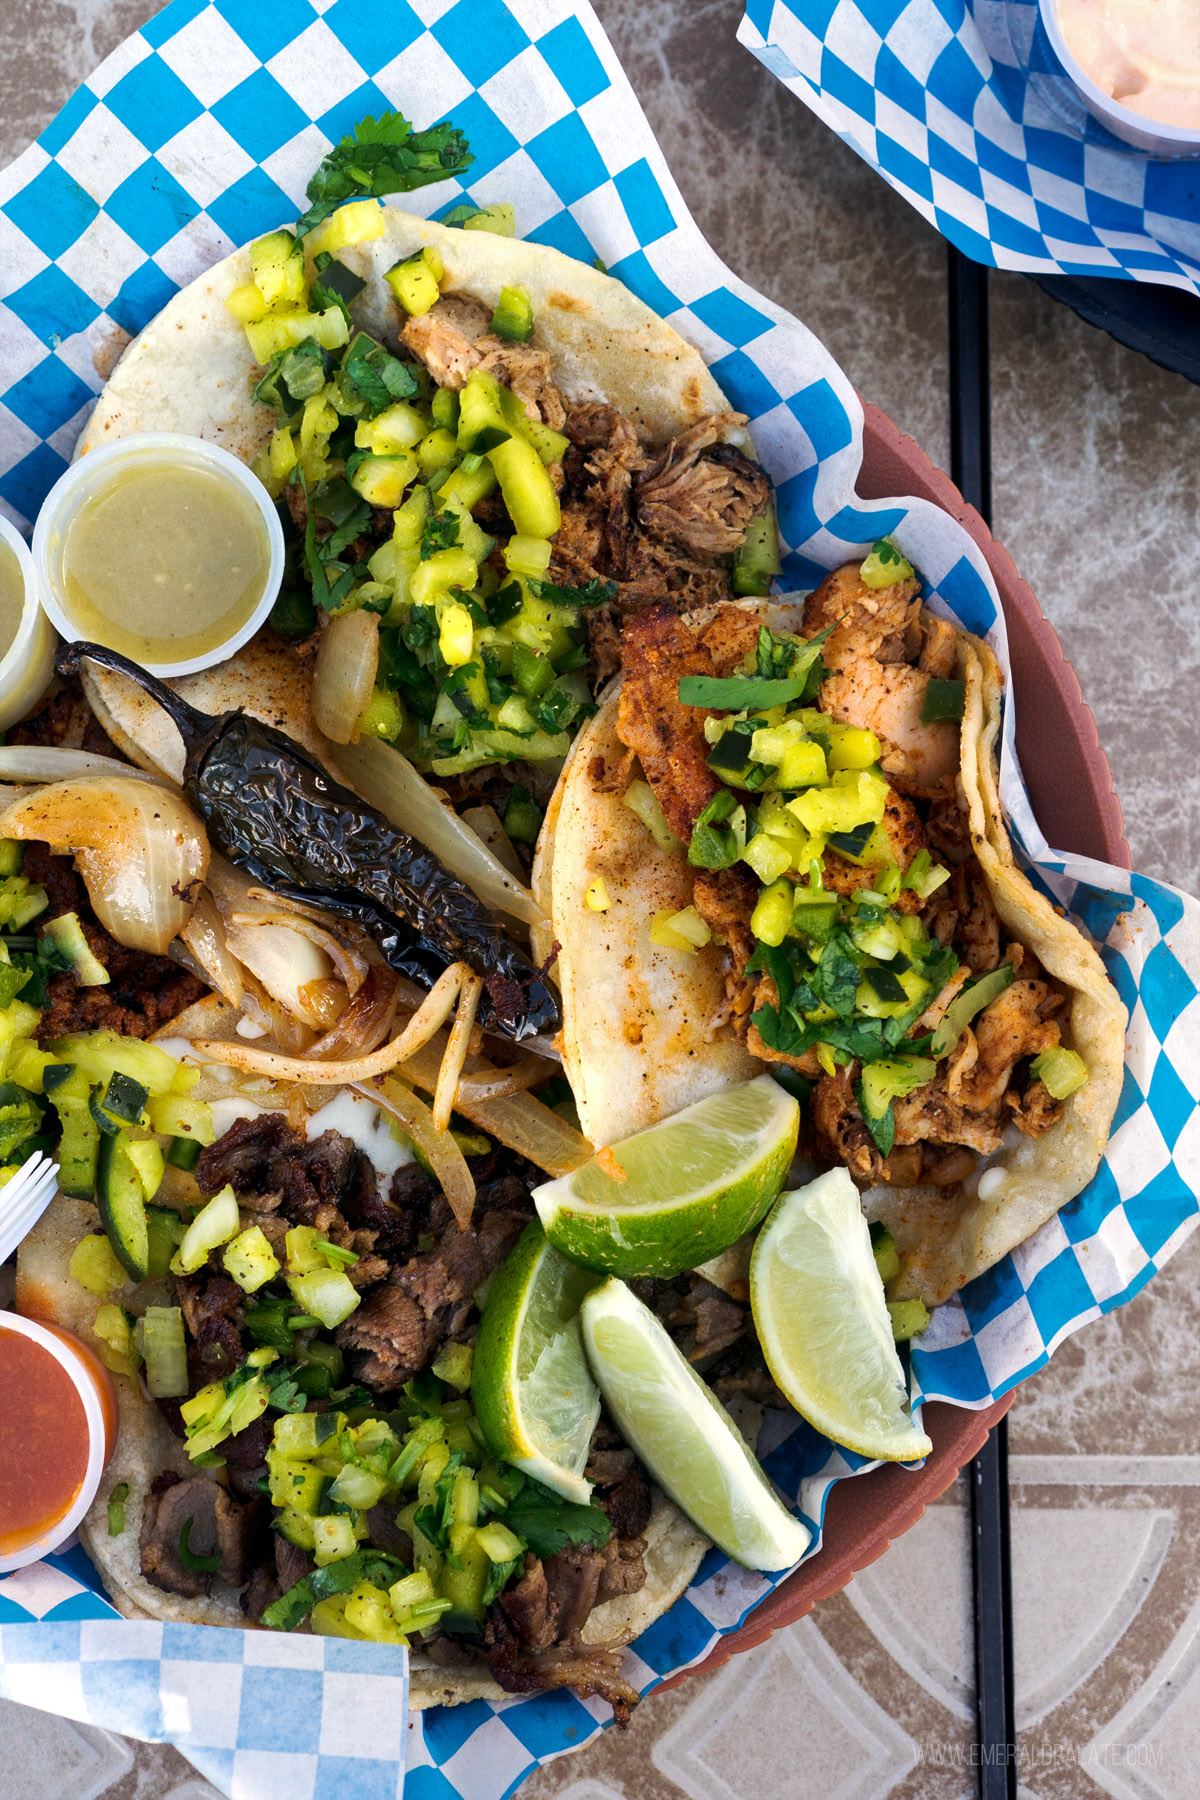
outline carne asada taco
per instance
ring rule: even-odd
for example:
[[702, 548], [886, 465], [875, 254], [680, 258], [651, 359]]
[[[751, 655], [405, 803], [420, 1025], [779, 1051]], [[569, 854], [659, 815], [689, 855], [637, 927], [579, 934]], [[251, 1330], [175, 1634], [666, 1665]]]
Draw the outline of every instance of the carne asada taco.
[[[573, 1506], [491, 1458], [479, 1437], [464, 1382], [479, 1293], [533, 1217], [526, 1164], [483, 1139], [467, 1146], [479, 1182], [472, 1224], [461, 1233], [436, 1181], [388, 1131], [371, 1101], [325, 1087], [316, 1111], [297, 1129], [295, 1090], [260, 1082], [241, 1087], [208, 1064], [187, 1097], [230, 1125], [187, 1172], [172, 1168], [151, 1209], [151, 1271], [140, 1284], [104, 1265], [108, 1246], [90, 1201], [60, 1196], [22, 1247], [17, 1301], [24, 1312], [119, 1346], [123, 1316], [135, 1316], [144, 1366], [114, 1372], [121, 1410], [118, 1447], [80, 1536], [122, 1614], [215, 1625], [303, 1628], [401, 1642], [388, 1591], [407, 1581], [413, 1708], [564, 1686], [607, 1698], [622, 1717], [638, 1696], [620, 1676], [621, 1649], [684, 1592], [709, 1542], [656, 1487], [607, 1426], [599, 1428], [588, 1464], [597, 1503]], [[229, 1252], [219, 1273], [189, 1249], [180, 1207], [207, 1203], [228, 1211]], [[233, 1009], [210, 999], [186, 1012], [160, 1041], [165, 1051], [185, 1053], [187, 1032], [232, 1032]], [[481, 1526], [488, 1554], [472, 1545], [458, 1574], [447, 1566], [457, 1510]], [[187, 1359], [193, 1398], [153, 1398], [170, 1380], [172, 1358]], [[282, 1271], [309, 1259], [303, 1311]], [[333, 1520], [358, 1541], [352, 1549], [313, 1541]], [[324, 1330], [310, 1308], [331, 1320], [349, 1303], [343, 1323]]]
[[848, 1167], [870, 1215], [891, 1230], [902, 1265], [891, 1292], [936, 1304], [1025, 1239], [1092, 1178], [1106, 1142], [1121, 1085], [1125, 1012], [1092, 945], [1035, 890], [1016, 866], [999, 802], [995, 763], [1003, 680], [988, 646], [922, 608], [913, 570], [886, 544], [861, 565], [839, 568], [799, 607], [725, 605], [683, 617], [657, 606], [624, 623], [624, 680], [581, 733], [554, 798], [534, 890], [559, 947], [564, 1059], [585, 1133], [597, 1144], [613, 1142], [764, 1060], [810, 1099], [812, 1159]]

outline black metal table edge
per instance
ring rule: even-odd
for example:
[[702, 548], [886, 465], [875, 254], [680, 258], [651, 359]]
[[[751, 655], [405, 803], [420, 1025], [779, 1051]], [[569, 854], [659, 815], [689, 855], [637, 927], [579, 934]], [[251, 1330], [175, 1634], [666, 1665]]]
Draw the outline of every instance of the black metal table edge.
[[[976, 1703], [976, 1754], [980, 1800], [1017, 1800], [1017, 1749], [1015, 1731], [1009, 1501], [1006, 1422], [1002, 1419], [970, 1466]], [[948, 307], [951, 476], [966, 500], [989, 522], [991, 513], [990, 424], [990, 367], [988, 317], [988, 271], [948, 245]]]
[[1065, 276], [1031, 276], [1043, 290], [1098, 329], [1104, 330], [1122, 345], [1140, 353], [1162, 367], [1200, 385], [1200, 301], [1191, 293], [1158, 285], [1105, 277]]

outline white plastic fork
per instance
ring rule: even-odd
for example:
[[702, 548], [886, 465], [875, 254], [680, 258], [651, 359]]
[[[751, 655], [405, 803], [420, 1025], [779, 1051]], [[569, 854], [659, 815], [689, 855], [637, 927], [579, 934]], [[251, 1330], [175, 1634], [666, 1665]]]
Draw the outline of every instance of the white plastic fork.
[[0, 1191], [0, 1263], [8, 1258], [22, 1241], [43, 1213], [57, 1189], [58, 1165], [40, 1152], [36, 1152]]

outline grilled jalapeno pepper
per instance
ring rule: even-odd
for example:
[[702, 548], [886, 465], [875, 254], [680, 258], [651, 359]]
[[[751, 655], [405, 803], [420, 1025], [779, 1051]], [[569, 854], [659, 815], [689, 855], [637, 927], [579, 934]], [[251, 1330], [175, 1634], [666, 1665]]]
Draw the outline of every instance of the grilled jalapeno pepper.
[[463, 960], [481, 976], [486, 990], [479, 1023], [515, 1041], [556, 1031], [562, 1023], [558, 1005], [545, 979], [470, 891], [428, 850], [334, 780], [306, 750], [287, 735], [240, 712], [204, 715], [131, 660], [98, 644], [78, 643], [61, 646], [56, 663], [61, 674], [76, 673], [85, 659], [124, 674], [165, 709], [185, 742], [184, 793], [205, 824], [212, 844], [234, 864], [274, 891], [356, 921], [369, 931], [392, 967], [428, 988], [451, 962]]

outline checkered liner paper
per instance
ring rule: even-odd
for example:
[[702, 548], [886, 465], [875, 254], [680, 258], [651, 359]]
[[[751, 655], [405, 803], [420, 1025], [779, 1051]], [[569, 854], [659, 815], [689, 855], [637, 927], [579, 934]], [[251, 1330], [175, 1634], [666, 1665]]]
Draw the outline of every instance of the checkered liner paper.
[[[513, 199], [524, 235], [609, 269], [702, 349], [722, 387], [747, 415], [777, 492], [789, 588], [800, 588], [889, 532], [926, 577], [931, 601], [1008, 653], [995, 590], [978, 551], [955, 522], [925, 501], [857, 499], [863, 413], [849, 383], [811, 333], [725, 270], [698, 233], [594, 15], [560, 0], [220, 0], [177, 0], [105, 62], [38, 142], [0, 178], [0, 499], [28, 521], [69, 457], [115, 339], [138, 330], [178, 288], [230, 248], [298, 214], [306, 180], [331, 141], [365, 114], [399, 105], [420, 127], [451, 114], [476, 154], [466, 192], [476, 202]], [[419, 1800], [500, 1800], [537, 1764], [594, 1736], [607, 1709], [564, 1693], [494, 1705], [480, 1701], [405, 1719], [403, 1651], [339, 1641], [117, 1621], [78, 1550], [0, 1582], [0, 1693], [137, 1736], [174, 1741], [231, 1796], [372, 1800], [408, 1791]], [[1040, 881], [1105, 945], [1109, 969], [1132, 1013], [1124, 1094], [1104, 1165], [1090, 1187], [1024, 1247], [940, 1311], [912, 1361], [916, 1393], [979, 1408], [1042, 1364], [1065, 1335], [1132, 1296], [1195, 1225], [1200, 1077], [1200, 945], [1197, 904], [1148, 879], [1049, 851], [1030, 812], [1014, 757], [1008, 705], [1005, 800]], [[644, 1691], [704, 1656], [774, 1585], [710, 1552], [686, 1596], [630, 1649], [627, 1670]], [[771, 1414], [760, 1448], [768, 1471], [817, 1532], [830, 1484], [858, 1466], [803, 1425]], [[418, 193], [421, 210], [441, 213], [461, 196], [456, 183]]]
[[1116, 138], [1088, 112], [1050, 44], [1033, 0], [802, 0], [748, 0], [738, 39], [953, 244], [980, 263], [1038, 274], [1103, 275], [1200, 291], [1200, 221], [1194, 160], [1154, 158]]

